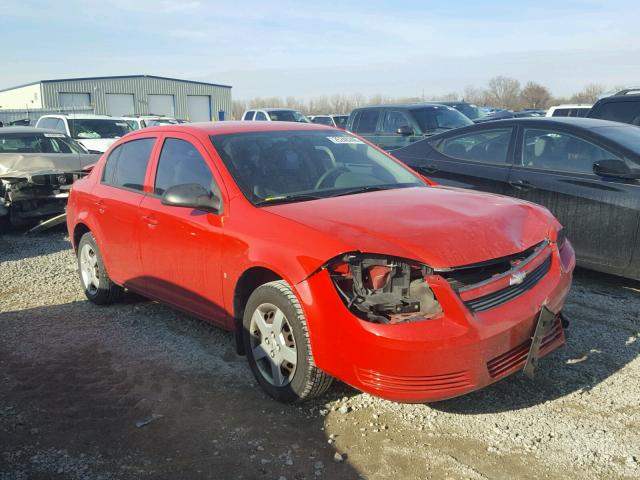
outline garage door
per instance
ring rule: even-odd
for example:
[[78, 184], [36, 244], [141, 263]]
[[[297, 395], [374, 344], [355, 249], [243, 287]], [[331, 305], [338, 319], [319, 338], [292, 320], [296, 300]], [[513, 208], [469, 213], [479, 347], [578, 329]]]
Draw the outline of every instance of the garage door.
[[60, 92], [59, 95], [59, 104], [62, 108], [85, 107], [90, 106], [90, 93], [64, 93]]
[[211, 121], [210, 96], [198, 95], [188, 95], [187, 98], [188, 116], [188, 120], [192, 122], [196, 122]]
[[134, 106], [134, 94], [105, 94], [107, 107], [107, 114], [114, 116], [120, 116], [131, 115], [135, 113]]
[[163, 115], [171, 117], [175, 116], [174, 95], [168, 95], [150, 94], [147, 96], [148, 104], [148, 110], [149, 114], [158, 115]]

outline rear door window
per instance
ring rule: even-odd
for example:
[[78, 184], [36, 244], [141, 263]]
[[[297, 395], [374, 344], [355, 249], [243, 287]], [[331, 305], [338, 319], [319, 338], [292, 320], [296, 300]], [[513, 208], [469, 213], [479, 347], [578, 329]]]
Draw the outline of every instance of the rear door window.
[[619, 158], [618, 156], [588, 141], [566, 133], [542, 129], [525, 129], [524, 131], [521, 163], [523, 167], [548, 170], [589, 174], [593, 175], [593, 163], [602, 160]]
[[624, 101], [620, 102], [606, 102], [600, 105], [591, 117], [627, 123], [632, 123], [639, 124], [638, 120], [640, 116], [640, 101]]
[[268, 120], [266, 114], [263, 112], [261, 111], [257, 111], [254, 120], [259, 121], [266, 121]]
[[497, 164], [503, 164], [508, 162], [507, 155], [512, 134], [512, 128], [502, 128], [500, 129], [486, 130], [443, 139], [436, 142], [433, 145], [436, 150], [445, 155], [454, 158], [479, 162]]
[[249, 111], [245, 113], [243, 120], [252, 120], [254, 115], [255, 111]]
[[167, 138], [164, 142], [160, 156], [155, 180], [154, 193], [161, 195], [170, 187], [177, 185], [188, 184], [199, 184], [208, 191], [217, 193], [218, 189], [216, 185], [211, 172], [205, 160], [196, 148], [189, 142], [184, 140], [173, 138]]
[[156, 139], [154, 138], [145, 138], [127, 142], [119, 146], [111, 152], [105, 164], [103, 172], [102, 182], [117, 187], [143, 191], [146, 172], [151, 152]]

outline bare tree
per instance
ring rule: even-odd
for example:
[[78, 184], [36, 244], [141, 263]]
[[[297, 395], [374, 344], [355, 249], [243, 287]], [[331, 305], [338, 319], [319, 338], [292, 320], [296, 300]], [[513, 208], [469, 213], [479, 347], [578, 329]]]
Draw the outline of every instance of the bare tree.
[[592, 104], [596, 102], [601, 94], [605, 91], [604, 85], [596, 84], [589, 84], [580, 92], [572, 96], [570, 100], [573, 103], [583, 103]]
[[535, 82], [529, 81], [525, 85], [520, 94], [522, 102], [522, 106], [526, 108], [530, 108], [545, 109], [549, 107], [551, 102], [551, 92], [545, 87]]
[[502, 76], [498, 76], [491, 79], [488, 84], [487, 95], [488, 99], [496, 106], [502, 106], [508, 109], [518, 109], [520, 106], [520, 84], [518, 80]]

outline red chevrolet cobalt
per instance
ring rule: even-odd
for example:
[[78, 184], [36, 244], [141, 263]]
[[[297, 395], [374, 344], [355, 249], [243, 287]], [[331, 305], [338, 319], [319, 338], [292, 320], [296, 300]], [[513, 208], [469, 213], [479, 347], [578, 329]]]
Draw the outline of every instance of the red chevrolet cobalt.
[[561, 310], [570, 287], [575, 262], [573, 249], [555, 218], [545, 208], [511, 198], [436, 186], [372, 145], [349, 133], [320, 125], [277, 122], [222, 122], [214, 124], [170, 125], [141, 130], [121, 138], [102, 157], [87, 177], [74, 183], [68, 203], [68, 230], [77, 254], [82, 285], [89, 300], [100, 305], [118, 301], [125, 288], [170, 305], [236, 333], [238, 351], [246, 353], [253, 373], [266, 392], [283, 402], [307, 399], [325, 392], [334, 377], [373, 395], [404, 402], [438, 401], [476, 390], [517, 371], [532, 374], [540, 358], [565, 343]]

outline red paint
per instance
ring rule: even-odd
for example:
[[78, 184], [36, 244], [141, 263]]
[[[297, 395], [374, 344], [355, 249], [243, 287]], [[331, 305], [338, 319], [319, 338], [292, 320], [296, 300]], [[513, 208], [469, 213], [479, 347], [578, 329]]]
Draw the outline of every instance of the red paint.
[[[554, 242], [560, 225], [545, 208], [510, 198], [443, 187], [399, 189], [257, 208], [244, 198], [207, 137], [211, 135], [248, 131], [332, 129], [315, 124], [290, 124], [278, 122], [221, 122], [149, 128], [125, 136], [105, 153], [88, 176], [74, 183], [68, 206], [68, 227], [71, 235], [81, 223], [94, 233], [110, 276], [115, 282], [187, 311], [227, 329], [234, 328], [233, 297], [238, 278], [252, 266], [270, 269], [290, 284], [300, 300], [308, 322], [314, 359], [318, 367], [355, 387], [392, 400], [424, 402], [452, 397], [483, 387], [523, 367], [518, 363], [492, 378], [486, 364], [500, 362], [502, 354], [515, 359], [532, 334], [535, 320], [543, 302], [556, 312], [563, 307], [576, 259], [568, 240], [560, 253], [553, 243], [548, 252], [553, 257], [549, 274], [524, 294], [496, 308], [473, 314], [445, 279], [435, 274], [427, 279], [443, 309], [443, 315], [428, 321], [394, 325], [373, 324], [355, 317], [341, 301], [325, 270], [317, 271], [326, 261], [351, 250], [408, 258], [440, 269], [470, 264], [520, 252], [547, 238]], [[166, 136], [184, 139], [194, 144], [207, 161], [221, 190], [223, 214], [217, 215], [161, 205], [152, 187], [161, 143]], [[144, 193], [127, 191], [99, 183], [104, 164], [111, 149], [127, 140], [150, 136], [158, 138], [148, 168]], [[543, 354], [564, 344], [562, 334], [547, 341]], [[476, 292], [465, 292], [465, 298], [478, 296], [499, 288], [490, 284]]]

